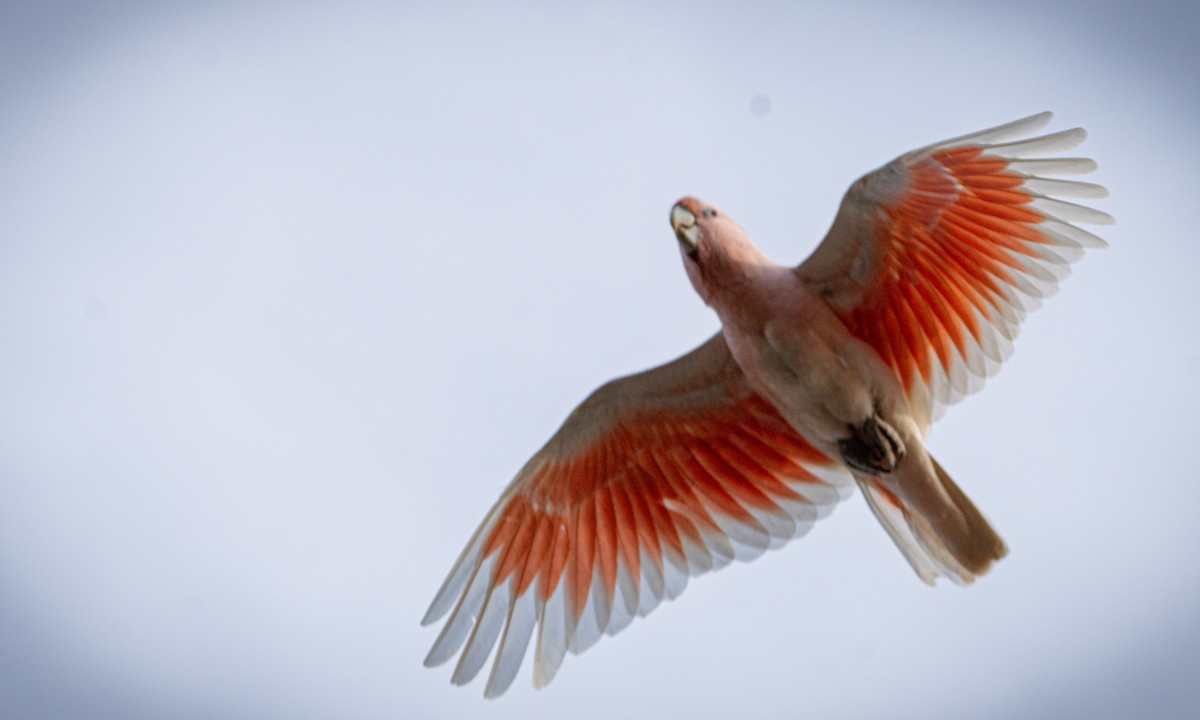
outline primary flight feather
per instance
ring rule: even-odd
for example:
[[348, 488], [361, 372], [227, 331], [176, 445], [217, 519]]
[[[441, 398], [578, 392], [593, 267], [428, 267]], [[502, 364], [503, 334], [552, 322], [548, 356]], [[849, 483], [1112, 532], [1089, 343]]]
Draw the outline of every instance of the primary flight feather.
[[809, 258], [793, 269], [768, 261], [731, 219], [704, 201], [685, 197], [669, 214], [691, 284], [721, 320], [722, 330], [676, 361], [602, 385], [574, 410], [554, 436], [527, 462], [478, 527], [429, 608], [424, 625], [450, 614], [425, 662], [432, 667], [460, 655], [451, 680], [458, 685], [472, 680], [496, 649], [484, 695], [494, 698], [510, 687], [530, 643], [534, 643], [534, 686], [552, 680], [568, 650], [577, 654], [683, 591], [690, 577], [760, 554], [804, 533], [858, 485], [873, 512], [922, 580], [931, 584], [940, 576], [967, 585], [1007, 553], [1002, 538], [923, 446], [924, 431], [943, 408], [978, 389], [1006, 358], [1025, 314], [1053, 291], [1085, 249], [1106, 244], [1074, 223], [1111, 223], [1106, 213], [1057, 198], [1103, 198], [1102, 186], [1053, 177], [1091, 172], [1093, 160], [1042, 156], [1067, 151], [1086, 137], [1082, 128], [1029, 138], [1051, 118], [1045, 113], [915, 150], [859, 179], [847, 192], [829, 232]]

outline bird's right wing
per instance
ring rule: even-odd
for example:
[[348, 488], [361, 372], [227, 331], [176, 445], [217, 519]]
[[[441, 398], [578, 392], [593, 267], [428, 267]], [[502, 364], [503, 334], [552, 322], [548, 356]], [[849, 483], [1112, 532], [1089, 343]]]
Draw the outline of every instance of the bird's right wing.
[[688, 578], [723, 566], [734, 559], [747, 560], [802, 534], [853, 489], [849, 473], [803, 441], [765, 400], [752, 392], [720, 333], [673, 363], [605, 384], [575, 409], [552, 439], [526, 464], [483, 521], [454, 566], [422, 622], [427, 625], [451, 612], [425, 663], [437, 666], [462, 650], [452, 681], [463, 685], [476, 675], [499, 639], [499, 645], [485, 694], [493, 698], [509, 688], [537, 626], [534, 684], [540, 688], [552, 679], [568, 649], [578, 654], [604, 634], [614, 634], [684, 589]]

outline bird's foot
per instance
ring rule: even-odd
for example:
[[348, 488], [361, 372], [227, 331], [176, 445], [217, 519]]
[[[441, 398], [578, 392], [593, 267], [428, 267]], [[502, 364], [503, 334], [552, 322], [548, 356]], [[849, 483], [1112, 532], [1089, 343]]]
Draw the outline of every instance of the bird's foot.
[[877, 416], [872, 416], [859, 426], [849, 426], [850, 436], [837, 442], [845, 463], [853, 469], [873, 475], [891, 473], [906, 453], [905, 446], [894, 428]]

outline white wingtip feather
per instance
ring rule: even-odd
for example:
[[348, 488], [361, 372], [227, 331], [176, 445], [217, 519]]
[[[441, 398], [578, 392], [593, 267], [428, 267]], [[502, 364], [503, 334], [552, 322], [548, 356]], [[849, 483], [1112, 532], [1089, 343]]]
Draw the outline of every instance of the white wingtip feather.
[[566, 633], [564, 588], [561, 583], [540, 610], [537, 644], [535, 652], [533, 682], [534, 687], [538, 689], [548, 684], [555, 676], [564, 658], [568, 640]]
[[485, 698], [492, 699], [499, 697], [510, 687], [518, 672], [528, 647], [537, 618], [534, 592], [526, 592], [512, 603], [488, 681], [484, 693]]
[[508, 614], [508, 607], [510, 600], [509, 588], [507, 584], [499, 588], [493, 587], [485, 601], [481, 617], [473, 629], [451, 680], [453, 684], [461, 686], [471, 681], [479, 672], [496, 643]]
[[988, 144], [984, 145], [988, 150], [988, 154], [1003, 158], [1020, 158], [1066, 151], [1078, 146], [1087, 138], [1086, 130], [1078, 127], [1038, 137], [998, 144]]
[[475, 567], [467, 588], [460, 597], [452, 613], [424, 661], [425, 666], [430, 667], [442, 664], [451, 658], [463, 645], [483, 604], [490, 576], [495, 560], [494, 554]]
[[511, 489], [506, 490], [491, 508], [460, 554], [450, 572], [439, 589], [421, 621], [422, 627], [431, 624], [445, 615], [454, 604], [474, 571], [479, 561], [478, 557], [485, 539], [490, 532], [499, 516], [501, 509], [510, 497]]
[[1048, 124], [1054, 114], [1050, 110], [1036, 114], [987, 129], [970, 133], [945, 140], [921, 148], [908, 154], [914, 156], [940, 149], [968, 144], [984, 144], [997, 142], [1008, 138], [1024, 136], [1034, 132]]

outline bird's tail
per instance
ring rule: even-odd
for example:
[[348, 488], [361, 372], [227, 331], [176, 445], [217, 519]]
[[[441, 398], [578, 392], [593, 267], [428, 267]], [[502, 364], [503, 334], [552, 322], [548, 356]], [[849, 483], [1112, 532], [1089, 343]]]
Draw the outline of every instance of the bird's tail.
[[885, 476], [855, 475], [871, 509], [923, 581], [931, 586], [939, 575], [948, 577], [957, 584], [966, 585], [987, 572], [993, 563], [1006, 555], [1007, 547], [988, 521], [930, 454], [923, 454], [929, 461], [928, 467], [912, 454], [893, 474]]

